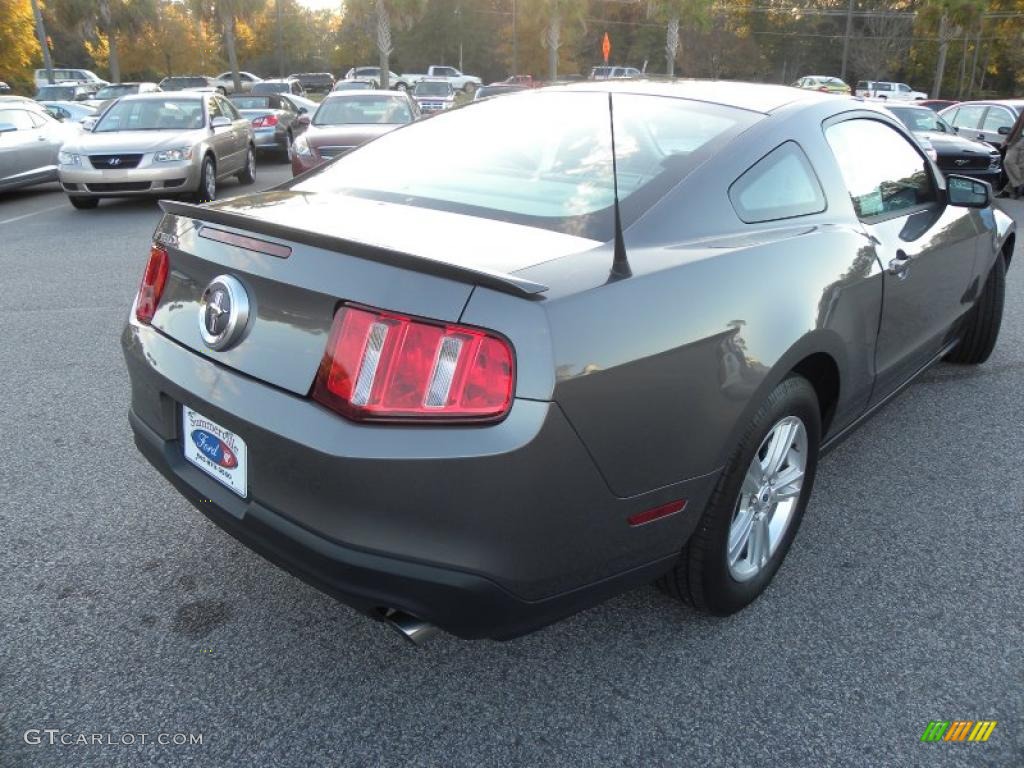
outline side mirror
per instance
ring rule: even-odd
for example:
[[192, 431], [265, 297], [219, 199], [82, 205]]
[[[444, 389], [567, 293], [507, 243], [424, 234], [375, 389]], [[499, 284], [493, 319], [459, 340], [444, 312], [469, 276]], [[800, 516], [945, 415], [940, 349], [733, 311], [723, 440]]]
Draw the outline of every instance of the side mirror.
[[8, 132], [12, 132], [17, 130], [16, 126], [12, 124], [8, 123], [0, 123], [0, 134]]
[[1002, 126], [998, 128], [998, 134], [1004, 136], [1009, 135], [1011, 131], [1011, 126]]
[[74, 101], [78, 102], [87, 101], [93, 97], [89, 94], [85, 93], [80, 93], [74, 96]]
[[298, 112], [299, 115], [302, 115], [307, 114], [308, 110], [306, 107], [299, 107]]
[[217, 116], [211, 119], [210, 128], [215, 129], [221, 127], [226, 127], [231, 125], [231, 122], [229, 118], [222, 116]]
[[992, 189], [989, 183], [964, 176], [951, 175], [947, 176], [947, 201], [950, 205], [971, 208], [986, 208], [991, 204], [992, 196]]
[[98, 118], [94, 116], [90, 116], [83, 119], [81, 122], [82, 129], [86, 131], [92, 131], [96, 124], [98, 120]]

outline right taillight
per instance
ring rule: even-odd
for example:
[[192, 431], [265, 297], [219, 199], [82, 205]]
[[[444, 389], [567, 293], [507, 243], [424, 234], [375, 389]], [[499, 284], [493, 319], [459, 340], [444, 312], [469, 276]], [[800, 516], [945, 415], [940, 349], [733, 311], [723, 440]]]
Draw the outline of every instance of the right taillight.
[[435, 323], [387, 312], [346, 305], [336, 313], [325, 354], [313, 388], [314, 399], [347, 417], [358, 420], [480, 422], [501, 420], [511, 407], [514, 382], [514, 354], [508, 341], [482, 330], [459, 325]]
[[138, 321], [147, 324], [151, 322], [164, 289], [168, 272], [168, 254], [166, 250], [155, 244], [151, 246], [150, 255], [140, 285], [136, 302], [136, 317]]

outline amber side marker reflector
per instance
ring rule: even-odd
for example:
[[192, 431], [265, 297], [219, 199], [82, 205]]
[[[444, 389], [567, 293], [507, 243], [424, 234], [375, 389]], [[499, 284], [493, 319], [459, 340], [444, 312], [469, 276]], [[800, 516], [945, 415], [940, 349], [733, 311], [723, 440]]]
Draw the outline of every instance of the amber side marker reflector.
[[652, 509], [637, 513], [628, 518], [628, 522], [630, 526], [640, 526], [677, 513], [683, 510], [686, 506], [686, 500], [676, 500]]

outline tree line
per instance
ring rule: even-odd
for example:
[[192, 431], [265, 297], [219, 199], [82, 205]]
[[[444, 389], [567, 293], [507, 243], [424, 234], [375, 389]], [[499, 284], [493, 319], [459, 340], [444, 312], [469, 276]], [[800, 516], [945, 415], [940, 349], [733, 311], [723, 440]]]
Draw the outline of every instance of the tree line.
[[340, 77], [351, 66], [378, 65], [396, 72], [419, 71], [431, 64], [455, 65], [490, 82], [515, 73], [546, 79], [585, 74], [603, 61], [601, 43], [606, 32], [611, 42], [610, 63], [644, 68], [647, 73], [788, 83], [808, 74], [844, 76], [850, 84], [859, 79], [891, 79], [909, 82], [935, 97], [958, 98], [1019, 94], [1024, 87], [1024, 0], [577, 0], [348, 0], [332, 9], [314, 11], [294, 0], [0, 0], [0, 78], [20, 90], [31, 91], [31, 70], [42, 66], [41, 45], [36, 41], [32, 4], [38, 1], [55, 67], [87, 67], [112, 80], [156, 80], [171, 74], [214, 74], [227, 70], [247, 70], [266, 77], [301, 71], [329, 71]]

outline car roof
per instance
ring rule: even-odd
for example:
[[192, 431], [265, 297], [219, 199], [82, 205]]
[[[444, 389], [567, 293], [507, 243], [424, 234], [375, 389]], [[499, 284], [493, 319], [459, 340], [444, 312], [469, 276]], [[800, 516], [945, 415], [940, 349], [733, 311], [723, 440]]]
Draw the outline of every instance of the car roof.
[[625, 81], [607, 81], [585, 82], [556, 87], [554, 90], [614, 92], [641, 95], [666, 96], [705, 102], [767, 114], [794, 102], [827, 100], [835, 103], [837, 96], [788, 86], [716, 80], [688, 80], [662, 81], [647, 79], [636, 79]]
[[176, 100], [192, 98], [198, 100], [214, 94], [204, 92], [190, 91], [186, 90], [184, 91], [160, 92], [153, 92], [138, 94], [130, 94], [120, 97], [119, 101], [130, 101], [161, 100], [172, 99]]
[[975, 106], [991, 105], [1008, 106], [1019, 110], [1024, 109], [1024, 100], [1018, 99], [993, 99], [989, 100], [975, 100], [958, 102], [955, 106], [977, 105]]
[[402, 99], [406, 98], [404, 92], [381, 89], [358, 89], [360, 90], [340, 91], [332, 91], [326, 96], [321, 103], [331, 100], [350, 99], [366, 98], [372, 96], [379, 96], [384, 95], [396, 99]]
[[279, 78], [265, 79], [260, 82], [267, 84], [281, 84], [294, 82], [298, 79], [293, 76], [289, 76], [291, 77]]

